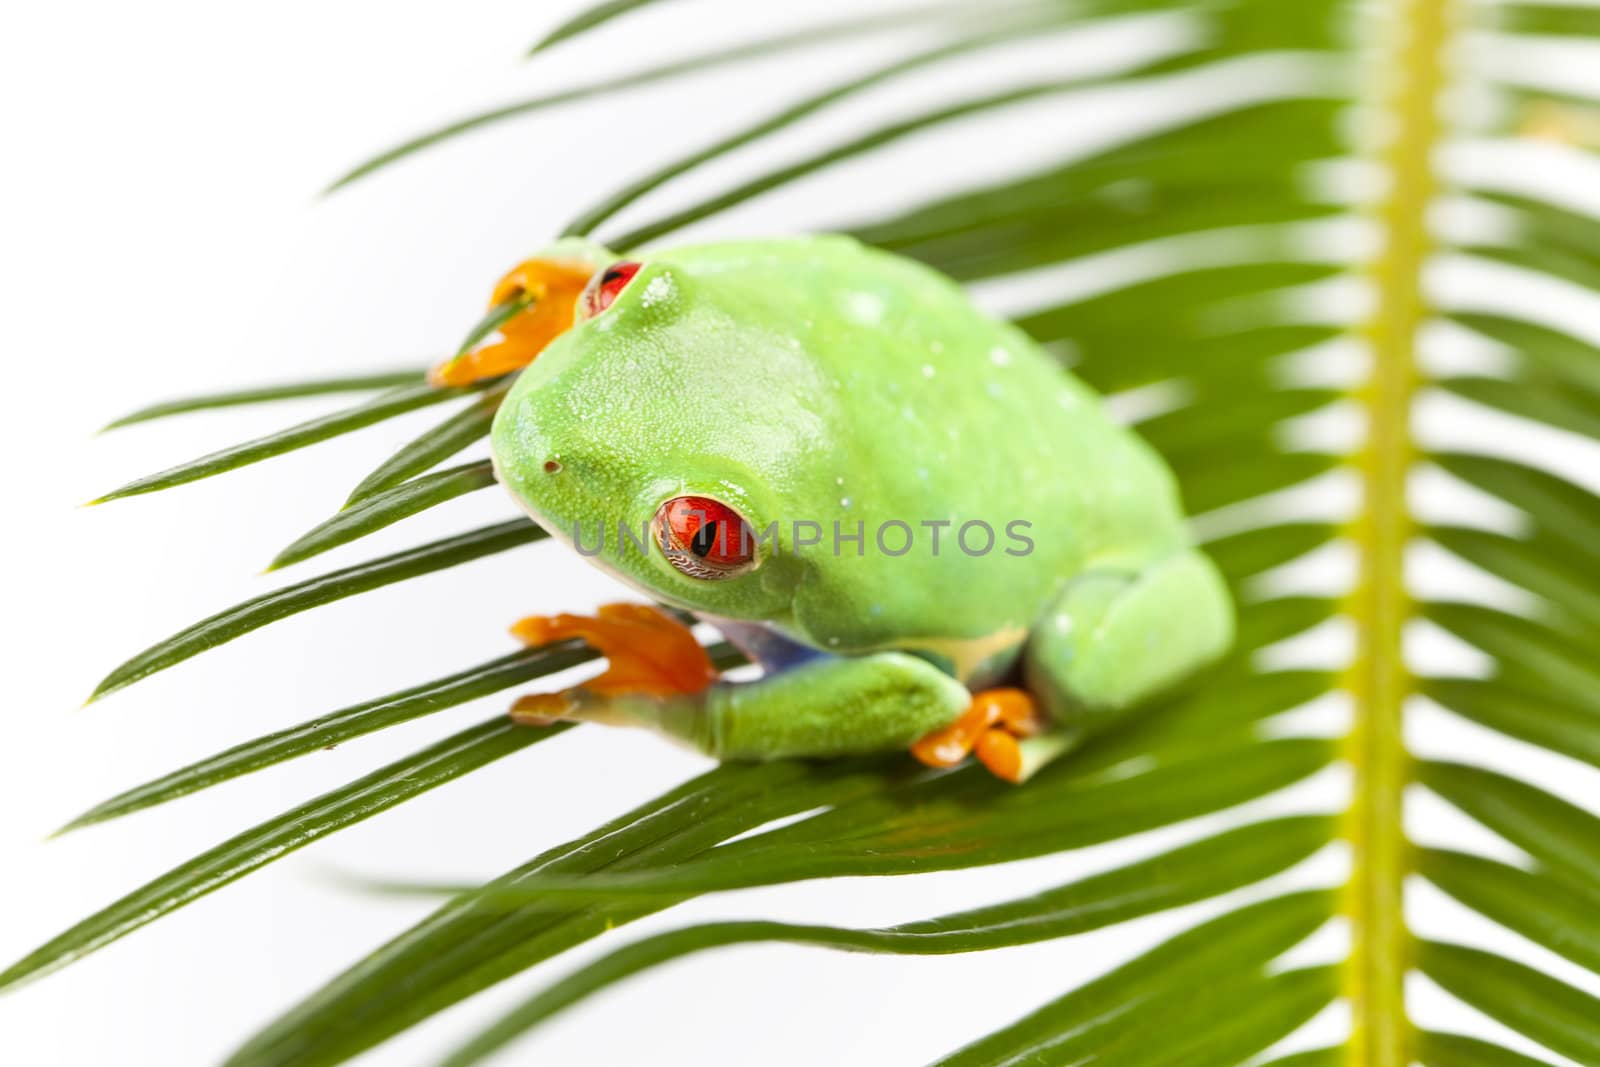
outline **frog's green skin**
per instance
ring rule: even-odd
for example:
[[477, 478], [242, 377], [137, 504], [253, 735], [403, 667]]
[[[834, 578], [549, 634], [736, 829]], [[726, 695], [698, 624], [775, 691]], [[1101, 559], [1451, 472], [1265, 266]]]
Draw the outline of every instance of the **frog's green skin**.
[[[1224, 586], [1208, 559], [1190, 548], [1173, 476], [1149, 446], [1108, 417], [1097, 396], [1013, 327], [980, 313], [951, 281], [911, 261], [832, 236], [701, 245], [636, 255], [643, 266], [608, 309], [557, 337], [521, 375], [494, 421], [493, 450], [500, 479], [537, 522], [568, 541], [577, 526], [587, 547], [604, 528], [606, 551], [591, 558], [651, 597], [712, 618], [752, 623], [825, 654], [752, 682], [720, 685], [695, 698], [593, 700], [583, 716], [653, 725], [725, 758], [821, 755], [901, 747], [958, 716], [972, 687], [991, 684], [1017, 663], [1053, 721], [1072, 733], [1163, 688], [1224, 651], [1233, 638], [1232, 608]], [[617, 550], [619, 522], [638, 532], [667, 499], [684, 495], [710, 496], [736, 508], [757, 532], [777, 521], [781, 545], [747, 575], [712, 581], [683, 575], [658, 551]], [[567, 241], [540, 255], [602, 268], [621, 257], [591, 244]], [[885, 555], [873, 534], [891, 519], [909, 524], [916, 540], [904, 556]], [[975, 557], [957, 546], [957, 529], [979, 519], [996, 533], [993, 549]], [[797, 548], [789, 534], [795, 519], [821, 524], [823, 543]], [[832, 543], [835, 521], [847, 536], [864, 523], [864, 545]], [[935, 557], [928, 523], [948, 519]], [[889, 527], [886, 548], [899, 551], [905, 532]], [[979, 550], [987, 539], [974, 526], [967, 546]]]

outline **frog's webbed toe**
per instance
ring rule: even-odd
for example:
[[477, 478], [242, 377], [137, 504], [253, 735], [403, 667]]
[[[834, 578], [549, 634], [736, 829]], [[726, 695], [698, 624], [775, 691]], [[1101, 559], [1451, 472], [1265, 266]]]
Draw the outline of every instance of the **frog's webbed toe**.
[[998, 688], [976, 692], [964, 713], [952, 723], [923, 737], [910, 749], [915, 758], [932, 767], [945, 768], [956, 766], [973, 754], [996, 776], [1011, 782], [1021, 782], [1059, 750], [1061, 739], [1044, 733], [1045, 723], [1034, 699], [1024, 690], [1013, 688]]
[[557, 693], [537, 694], [520, 698], [512, 708], [511, 717], [520, 722], [540, 724], [555, 720], [603, 719], [610, 698], [625, 696], [671, 697], [702, 692], [719, 678], [718, 671], [689, 628], [653, 606], [619, 603], [601, 606], [594, 617], [567, 614], [525, 617], [512, 627], [512, 634], [529, 646], [536, 647], [571, 638], [580, 638], [607, 658], [607, 670], [578, 687]]

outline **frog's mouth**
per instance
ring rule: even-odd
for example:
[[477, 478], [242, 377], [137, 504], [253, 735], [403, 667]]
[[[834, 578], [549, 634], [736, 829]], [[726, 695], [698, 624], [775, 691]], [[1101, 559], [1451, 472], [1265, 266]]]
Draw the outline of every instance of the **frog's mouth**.
[[[572, 260], [532, 259], [518, 265], [498, 282], [491, 296], [487, 313], [472, 329], [454, 356], [430, 369], [428, 382], [439, 387], [463, 386], [518, 371], [529, 365], [556, 337], [573, 327], [578, 318], [580, 301], [594, 274], [594, 264]], [[499, 340], [482, 343], [498, 332]]]

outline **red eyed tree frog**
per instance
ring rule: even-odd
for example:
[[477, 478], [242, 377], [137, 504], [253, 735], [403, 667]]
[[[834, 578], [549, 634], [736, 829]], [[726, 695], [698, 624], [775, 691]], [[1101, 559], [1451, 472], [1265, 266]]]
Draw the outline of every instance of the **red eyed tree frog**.
[[498, 478], [535, 521], [647, 596], [713, 623], [765, 670], [755, 681], [723, 682], [687, 629], [654, 606], [608, 605], [593, 618], [564, 615], [523, 619], [512, 632], [531, 645], [580, 636], [608, 658], [608, 671], [577, 688], [520, 699], [512, 714], [522, 721], [577, 720], [649, 727], [720, 759], [812, 758], [906, 748], [928, 765], [954, 766], [974, 754], [999, 777], [1020, 782], [1089, 732], [1224, 653], [1234, 637], [1232, 601], [1213, 563], [1190, 544], [1173, 476], [1153, 450], [1108, 415], [1097, 396], [1015, 327], [982, 314], [954, 283], [924, 266], [838, 236], [704, 244], [624, 258], [587, 241], [563, 239], [509, 273], [490, 300], [501, 338], [434, 368], [433, 381], [454, 386], [521, 370], [497, 414], [490, 439]]

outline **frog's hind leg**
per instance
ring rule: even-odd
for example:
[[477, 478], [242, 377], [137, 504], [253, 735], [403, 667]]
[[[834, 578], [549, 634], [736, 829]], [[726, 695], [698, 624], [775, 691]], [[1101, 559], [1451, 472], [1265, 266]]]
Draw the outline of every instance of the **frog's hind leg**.
[[1193, 549], [1174, 554], [1133, 573], [1090, 572], [1072, 581], [1041, 620], [1023, 653], [1024, 682], [1050, 723], [1049, 731], [1021, 743], [1034, 749], [1025, 756], [1027, 774], [1220, 656], [1233, 643], [1234, 609], [1224, 581], [1208, 557]]

